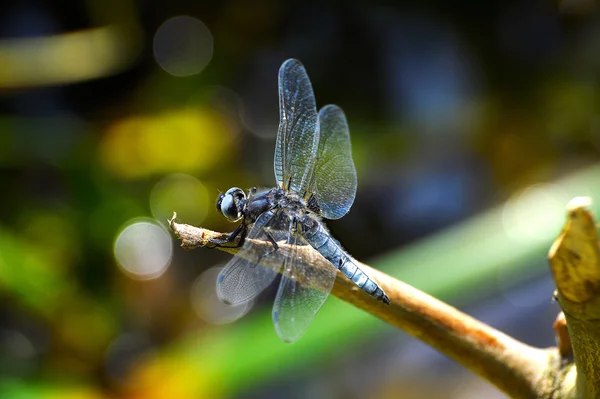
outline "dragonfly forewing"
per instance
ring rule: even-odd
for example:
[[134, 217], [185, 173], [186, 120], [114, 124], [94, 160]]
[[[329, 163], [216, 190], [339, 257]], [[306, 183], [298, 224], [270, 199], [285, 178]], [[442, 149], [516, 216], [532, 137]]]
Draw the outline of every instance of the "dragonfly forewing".
[[310, 182], [319, 140], [318, 118], [313, 90], [304, 66], [298, 60], [290, 59], [281, 66], [279, 73], [279, 80], [280, 122], [277, 136], [274, 163], [275, 175], [279, 188], [290, 189], [302, 194], [306, 191]]

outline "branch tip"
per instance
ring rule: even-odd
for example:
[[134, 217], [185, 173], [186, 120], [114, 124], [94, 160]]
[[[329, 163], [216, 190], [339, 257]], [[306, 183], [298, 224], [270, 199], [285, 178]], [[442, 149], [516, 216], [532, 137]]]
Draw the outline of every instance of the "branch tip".
[[562, 311], [554, 324], [560, 356], [572, 356], [575, 363], [577, 399], [600, 398], [600, 354], [598, 347], [600, 340], [600, 252], [595, 218], [589, 208], [592, 202], [589, 197], [576, 197], [567, 204], [567, 218], [561, 233], [552, 246], [549, 252], [550, 267], [558, 290], [557, 298]]

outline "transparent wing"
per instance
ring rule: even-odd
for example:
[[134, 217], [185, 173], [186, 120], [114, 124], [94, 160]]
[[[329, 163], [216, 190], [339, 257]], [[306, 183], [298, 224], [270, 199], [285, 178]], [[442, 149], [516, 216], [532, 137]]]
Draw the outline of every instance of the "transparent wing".
[[349, 130], [345, 115], [341, 108], [335, 105], [327, 105], [320, 110], [319, 115], [320, 140], [317, 153], [317, 158], [309, 191], [315, 194], [323, 215], [326, 219], [337, 219], [343, 216], [348, 212], [354, 201], [357, 187], [357, 176], [352, 156]]
[[[220, 273], [217, 282], [217, 295], [224, 303], [235, 304], [245, 302], [254, 298], [270, 285], [277, 275], [277, 262], [279, 262], [279, 270], [284, 259], [274, 253], [270, 254], [264, 247], [258, 247], [251, 242], [252, 239], [269, 242], [271, 238], [277, 241], [285, 240], [289, 234], [283, 232], [280, 226], [282, 224], [290, 225], [282, 218], [286, 215], [282, 213], [276, 215], [271, 212], [264, 212], [257, 220], [251, 229], [242, 248], [224, 267]], [[272, 269], [258, 264], [264, 256], [270, 256], [270, 265], [276, 264]]]
[[279, 71], [279, 83], [280, 121], [276, 143], [274, 162], [275, 175], [278, 186], [285, 189], [291, 189], [302, 194], [306, 191], [311, 177], [319, 139], [318, 118], [313, 90], [305, 69], [301, 63], [294, 59], [289, 59], [283, 63]]
[[305, 264], [298, 250], [302, 245], [309, 245], [299, 233], [291, 233], [287, 243], [293, 244], [291, 253], [285, 260], [281, 283], [277, 293], [273, 309], [273, 319], [277, 333], [284, 342], [294, 342], [302, 335], [327, 298], [333, 286], [337, 271], [333, 266], [325, 270], [313, 268]]

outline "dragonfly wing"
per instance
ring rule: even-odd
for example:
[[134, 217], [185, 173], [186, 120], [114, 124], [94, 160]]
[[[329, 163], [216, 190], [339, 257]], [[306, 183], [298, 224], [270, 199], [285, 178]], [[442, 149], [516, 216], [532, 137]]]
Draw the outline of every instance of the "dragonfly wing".
[[345, 115], [341, 108], [335, 105], [327, 105], [320, 110], [319, 117], [320, 138], [313, 178], [309, 191], [315, 194], [323, 216], [328, 219], [339, 219], [348, 212], [354, 201], [357, 187], [357, 176], [351, 150], [350, 135]]
[[298, 60], [290, 59], [283, 63], [279, 71], [279, 90], [280, 122], [277, 136], [274, 163], [275, 176], [279, 187], [293, 190], [301, 194], [305, 192], [311, 179], [319, 138], [318, 118], [313, 90], [304, 66]]
[[286, 222], [282, 219], [283, 213], [275, 214], [271, 212], [264, 212], [255, 222], [247, 236], [243, 246], [240, 250], [224, 267], [219, 275], [217, 283], [217, 295], [224, 303], [235, 304], [245, 302], [254, 298], [273, 282], [278, 273], [277, 267], [273, 268], [266, 267], [259, 264], [262, 258], [270, 255], [267, 249], [253, 244], [252, 240], [269, 242], [273, 239], [279, 241], [285, 238], [278, 225]]
[[273, 309], [273, 319], [277, 333], [284, 342], [294, 342], [302, 335], [327, 298], [333, 286], [337, 271], [333, 266], [326, 269], [316, 269], [305, 263], [298, 250], [302, 246], [309, 245], [300, 234], [291, 232], [288, 241], [292, 246], [291, 253], [286, 257], [282, 274], [282, 279], [276, 297]]

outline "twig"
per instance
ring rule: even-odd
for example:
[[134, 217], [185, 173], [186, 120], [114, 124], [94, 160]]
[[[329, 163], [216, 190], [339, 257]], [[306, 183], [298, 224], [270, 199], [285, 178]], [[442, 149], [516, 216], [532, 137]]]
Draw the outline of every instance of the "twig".
[[557, 344], [558, 349], [561, 357], [567, 360], [573, 356], [573, 350], [571, 344], [568, 328], [564, 312], [561, 311], [558, 315], [553, 325], [555, 332]]
[[[361, 268], [380, 285], [389, 296], [391, 303], [387, 305], [377, 301], [362, 291], [339, 272], [331, 294], [403, 330], [437, 349], [487, 380], [512, 397], [527, 399], [550, 397], [551, 392], [556, 392], [556, 375], [561, 371], [557, 360], [560, 356], [556, 348], [546, 350], [534, 348], [514, 339], [411, 286], [404, 283], [361, 263]], [[171, 229], [181, 240], [183, 249], [191, 249], [209, 244], [211, 239], [223, 238], [225, 234], [183, 224], [175, 223], [175, 216], [169, 221]], [[310, 259], [312, 268], [328, 268], [333, 267], [318, 252], [307, 246], [300, 249], [302, 256]], [[233, 254], [237, 253], [238, 248], [217, 248]], [[258, 241], [254, 245], [264, 245], [270, 248], [271, 244]]]

